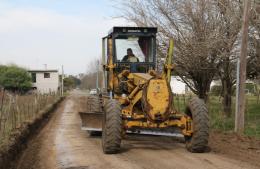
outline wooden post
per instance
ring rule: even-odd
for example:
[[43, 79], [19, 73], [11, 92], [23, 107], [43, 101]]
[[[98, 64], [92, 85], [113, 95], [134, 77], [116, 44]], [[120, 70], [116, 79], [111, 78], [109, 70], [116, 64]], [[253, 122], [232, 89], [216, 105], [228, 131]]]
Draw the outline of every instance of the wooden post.
[[244, 131], [244, 124], [245, 104], [245, 91], [246, 71], [246, 62], [248, 42], [248, 32], [249, 18], [249, 14], [250, 4], [251, 0], [244, 0], [244, 7], [242, 31], [242, 38], [241, 45], [240, 58], [238, 58], [237, 80], [236, 99], [236, 104], [235, 123], [235, 132], [242, 134]]

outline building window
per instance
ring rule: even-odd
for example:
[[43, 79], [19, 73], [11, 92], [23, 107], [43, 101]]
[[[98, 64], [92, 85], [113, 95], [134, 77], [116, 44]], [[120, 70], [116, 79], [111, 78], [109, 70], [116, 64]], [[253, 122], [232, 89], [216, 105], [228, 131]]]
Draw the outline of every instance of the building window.
[[50, 78], [50, 73], [44, 73], [44, 78]]
[[34, 83], [36, 83], [36, 73], [31, 73], [32, 81]]

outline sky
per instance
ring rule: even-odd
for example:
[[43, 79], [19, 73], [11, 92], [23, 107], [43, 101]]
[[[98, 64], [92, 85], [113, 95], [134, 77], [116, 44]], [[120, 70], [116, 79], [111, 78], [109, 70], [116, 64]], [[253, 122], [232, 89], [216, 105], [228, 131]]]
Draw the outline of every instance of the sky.
[[119, 18], [115, 19], [119, 11], [114, 8], [115, 3], [110, 0], [0, 0], [0, 64], [8, 64], [13, 63], [28, 69], [44, 69], [46, 63], [48, 69], [56, 69], [61, 70], [61, 65], [64, 65], [65, 74], [71, 74], [76, 75], [88, 71], [90, 63], [101, 57], [101, 40], [113, 26], [125, 26], [129, 24], [123, 19]]

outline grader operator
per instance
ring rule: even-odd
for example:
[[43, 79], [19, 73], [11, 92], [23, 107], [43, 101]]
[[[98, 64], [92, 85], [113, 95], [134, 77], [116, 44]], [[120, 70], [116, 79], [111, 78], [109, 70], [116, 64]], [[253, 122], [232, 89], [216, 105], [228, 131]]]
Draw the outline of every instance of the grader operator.
[[[82, 129], [87, 130], [92, 134], [102, 131], [102, 144], [103, 152], [107, 154], [116, 153], [120, 152], [120, 147], [121, 141], [126, 133], [130, 132], [145, 133], [181, 133], [185, 139], [187, 149], [192, 152], [204, 152], [207, 148], [209, 133], [209, 123], [208, 112], [204, 102], [195, 96], [190, 100], [185, 112], [178, 112], [173, 105], [173, 96], [170, 85], [171, 75], [173, 68], [172, 59], [173, 61], [173, 40], [170, 40], [168, 53], [166, 57], [162, 73], [158, 73], [156, 69], [156, 38], [157, 28], [151, 27], [114, 27], [107, 36], [103, 38], [102, 67], [103, 65], [103, 86], [106, 90], [99, 93], [98, 96], [92, 96], [88, 98], [88, 112], [84, 112], [80, 113], [82, 121]], [[124, 56], [127, 50], [128, 55]]]

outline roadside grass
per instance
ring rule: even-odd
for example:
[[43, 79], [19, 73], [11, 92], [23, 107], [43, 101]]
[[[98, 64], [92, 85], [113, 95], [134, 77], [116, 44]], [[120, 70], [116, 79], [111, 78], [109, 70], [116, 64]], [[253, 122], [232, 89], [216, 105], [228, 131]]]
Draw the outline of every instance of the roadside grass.
[[246, 101], [247, 107], [246, 105], [245, 122], [245, 131], [246, 135], [253, 136], [258, 136], [256, 137], [260, 138], [260, 103], [257, 104], [257, 97], [252, 96], [248, 96], [250, 97], [247, 97], [247, 103]]
[[[235, 124], [235, 97], [232, 97], [232, 108], [231, 117], [226, 117], [223, 112], [222, 97], [218, 96], [209, 96], [207, 104], [208, 109], [210, 118], [210, 128], [216, 130], [227, 132], [231, 132], [234, 130]], [[260, 103], [257, 103], [257, 96], [247, 95], [246, 100], [245, 124], [245, 130], [244, 134], [247, 136], [252, 136], [258, 138], [260, 138]], [[192, 95], [175, 95], [174, 98], [174, 105], [175, 109], [181, 112], [184, 112], [189, 99], [193, 97]]]

